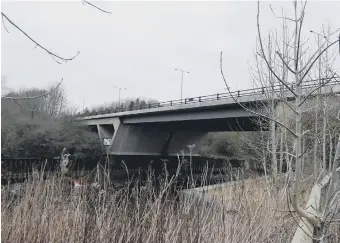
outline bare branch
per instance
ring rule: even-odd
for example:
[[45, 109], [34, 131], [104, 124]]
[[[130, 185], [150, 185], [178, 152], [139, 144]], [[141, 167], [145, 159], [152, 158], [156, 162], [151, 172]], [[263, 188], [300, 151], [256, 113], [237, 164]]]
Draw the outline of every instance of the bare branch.
[[285, 82], [274, 72], [269, 63], [264, 53], [264, 49], [263, 47], [261, 35], [260, 31], [259, 18], [259, 2], [258, 0], [258, 5], [257, 20], [257, 24], [258, 34], [260, 45], [262, 56], [266, 63], [268, 67], [271, 72], [277, 79], [280, 82], [295, 96], [297, 95], [289, 85]]
[[288, 127], [284, 124], [274, 119], [267, 116], [254, 111], [246, 107], [239, 102], [237, 100], [232, 93], [225, 78], [223, 71], [223, 54], [221, 51], [220, 58], [220, 69], [222, 77], [227, 88], [229, 94], [235, 102], [236, 103], [242, 107], [245, 110], [260, 117], [265, 118], [271, 120], [285, 128], [295, 137], [297, 137], [297, 135]]
[[85, 0], [83, 0], [83, 3], [85, 3], [99, 10], [100, 11], [101, 11], [108, 14], [112, 14], [112, 12], [109, 12], [101, 8], [100, 8], [97, 6]]
[[[310, 65], [304, 74], [299, 81], [299, 83], [303, 82], [303, 80], [310, 70], [321, 55], [328, 49], [335, 44], [339, 42], [339, 46], [340, 44], [340, 37], [339, 40], [337, 40], [328, 45], [328, 46], [319, 53]], [[308, 66], [308, 63], [307, 64]]]
[[304, 71], [304, 70], [313, 59], [319, 52], [320, 54], [320, 51], [326, 43], [325, 41], [325, 43], [321, 45], [307, 61], [304, 67], [299, 70], [298, 73], [299, 74]]
[[291, 102], [289, 102], [284, 99], [279, 98], [279, 100], [283, 102], [296, 114], [297, 114], [296, 110], [294, 109], [290, 103]]
[[304, 131], [301, 135], [303, 136], [308, 133], [310, 133], [310, 130], [308, 130]]
[[276, 52], [283, 63], [289, 70], [290, 71], [295, 74], [296, 73], [286, 62], [283, 58], [281, 54], [277, 51]]
[[308, 51], [309, 50], [309, 46], [307, 47], [306, 48], [304, 52], [300, 54], [299, 59], [303, 59], [302, 58]]
[[[302, 21], [299, 21], [300, 23], [298, 35], [297, 45], [298, 43], [297, 49], [297, 53], [296, 66], [296, 70], [298, 70], [299, 53], [300, 49], [301, 39], [301, 34], [303, 22], [305, 13], [305, 7], [306, 9], [307, 0], [304, 4], [303, 9], [302, 9], [300, 18], [298, 18]], [[299, 22], [295, 23], [298, 24], [298, 23]]]
[[327, 40], [328, 40], [329, 36], [330, 37], [340, 30], [340, 28], [337, 29], [331, 33], [326, 36], [327, 35], [321, 35], [318, 33], [312, 30], [310, 30], [310, 32], [316, 34], [318, 36], [320, 36]]
[[4, 21], [4, 17], [2, 15], [2, 22], [5, 29], [7, 33], [10, 33], [7, 28]]
[[272, 4], [269, 5], [272, 12], [275, 17], [280, 19], [289, 20], [293, 22], [296, 22], [301, 20], [299, 19], [297, 20], [290, 18], [282, 16], [277, 16], [274, 11], [271, 5]]
[[[65, 62], [70, 61], [77, 57], [80, 52], [78, 51], [76, 55], [72, 57], [68, 58], [62, 57], [50, 51], [44, 47], [36, 41], [29, 35], [19, 27], [11, 20], [2, 12], [1, 13], [2, 17], [3, 17], [12, 25], [22, 33], [30, 40], [35, 44], [36, 44], [36, 47], [38, 47], [45, 51], [46, 52], [53, 57], [61, 61]], [[58, 62], [56, 62], [60, 64], [62, 63]]]
[[27, 97], [11, 97], [9, 96], [1, 97], [1, 99], [12, 100], [16, 101], [17, 100], [28, 100], [35, 99], [48, 96], [50, 94], [59, 88], [59, 87], [63, 81], [63, 79], [61, 79], [61, 80], [56, 87], [51, 90], [48, 92], [40, 95]]
[[328, 71], [331, 73], [333, 73], [334, 78], [336, 75], [338, 79], [340, 82], [340, 77], [338, 73], [337, 75], [337, 72], [332, 70], [330, 67]]
[[[49, 54], [49, 57], [50, 55], [52, 59], [59, 64], [63, 64], [57, 60], [53, 55]], [[36, 45], [35, 49], [37, 47]]]
[[302, 106], [311, 95], [316, 91], [327, 84], [328, 83], [331, 81], [329, 79], [326, 83], [320, 86], [320, 85], [313, 89], [300, 103], [299, 106]]
[[21, 105], [18, 101], [14, 99], [13, 101], [19, 106], [23, 109], [28, 111], [35, 112], [37, 111], [34, 109], [35, 110], [27, 108]]

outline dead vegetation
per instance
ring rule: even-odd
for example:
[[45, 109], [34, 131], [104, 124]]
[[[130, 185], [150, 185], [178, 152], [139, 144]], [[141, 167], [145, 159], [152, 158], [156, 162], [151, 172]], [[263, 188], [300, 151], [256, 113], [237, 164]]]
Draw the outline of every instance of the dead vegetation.
[[[165, 174], [161, 181], [150, 172], [148, 181], [142, 183], [137, 178], [131, 181], [124, 187], [118, 190], [105, 176], [101, 178], [100, 186], [75, 187], [63, 179], [53, 176], [46, 180], [41, 180], [41, 175], [24, 184], [22, 189], [13, 194], [10, 190], [3, 189], [1, 201], [2, 242], [289, 242], [296, 228], [296, 215], [287, 208], [286, 190], [277, 191], [264, 182], [263, 178], [244, 182], [239, 182], [226, 188], [229, 193], [215, 204], [203, 199], [198, 206], [191, 197], [179, 200], [178, 194], [175, 188], [177, 177]], [[305, 191], [304, 195], [308, 196], [311, 185], [307, 180], [304, 185]], [[333, 231], [332, 238], [339, 240], [339, 232]], [[101, 177], [96, 174], [94, 178]]]

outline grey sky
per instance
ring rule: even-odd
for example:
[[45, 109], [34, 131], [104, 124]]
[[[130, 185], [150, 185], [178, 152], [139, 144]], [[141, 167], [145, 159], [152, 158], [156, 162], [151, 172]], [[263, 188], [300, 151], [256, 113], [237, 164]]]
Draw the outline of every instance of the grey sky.
[[[225, 88], [219, 71], [219, 51], [224, 50], [225, 72], [233, 90], [250, 87], [248, 67], [254, 62], [253, 55], [256, 43], [256, 23], [257, 3], [253, 1], [247, 2], [94, 2], [99, 6], [113, 13], [110, 15], [102, 13], [89, 6], [82, 5], [81, 1], [73, 2], [11, 2], [2, 2], [2, 11], [41, 44], [60, 55], [68, 57], [80, 51], [79, 56], [74, 60], [62, 65], [58, 64], [44, 52], [34, 48], [34, 44], [6, 22], [9, 34], [2, 28], [1, 47], [2, 73], [7, 79], [7, 84], [10, 88], [31, 87], [39, 87], [43, 88], [64, 78], [64, 84], [70, 103], [81, 106], [84, 97], [86, 107], [118, 100], [118, 92], [113, 86], [127, 87], [128, 91], [122, 92], [122, 98], [133, 97], [149, 97], [163, 101], [180, 98], [180, 73], [173, 70], [180, 67], [191, 72], [184, 79], [184, 96], [189, 97], [223, 92]], [[307, 12], [303, 35], [312, 37], [309, 29], [320, 30], [321, 25], [329, 22], [334, 29], [340, 28], [340, 2], [311, 2], [307, 6]], [[261, 7], [261, 20], [263, 37], [267, 34], [268, 28], [279, 27], [281, 21], [274, 17], [269, 8], [269, 2], [262, 2]], [[272, 7], [279, 13], [283, 5], [287, 14], [293, 13], [292, 2], [275, 2]]]

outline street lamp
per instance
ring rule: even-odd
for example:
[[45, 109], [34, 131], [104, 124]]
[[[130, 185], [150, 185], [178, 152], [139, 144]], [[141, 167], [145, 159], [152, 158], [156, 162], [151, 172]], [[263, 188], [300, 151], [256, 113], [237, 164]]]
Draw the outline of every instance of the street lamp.
[[181, 73], [181, 102], [182, 104], [183, 92], [183, 73], [188, 73], [189, 75], [190, 72], [180, 69], [176, 69], [178, 68], [174, 69], [176, 71], [180, 71]]
[[122, 87], [118, 87], [114, 86], [115, 89], [116, 87], [119, 91], [119, 99], [118, 104], [119, 102], [119, 106], [120, 108], [120, 103], [121, 91], [122, 89], [127, 91], [127, 89]]
[[[83, 97], [84, 98], [78, 97], [76, 98], [80, 100], [78, 101], [82, 101], [82, 108], [84, 114], [85, 111], [84, 102], [85, 98]], [[78, 109], [78, 108], [77, 107], [77, 109]]]

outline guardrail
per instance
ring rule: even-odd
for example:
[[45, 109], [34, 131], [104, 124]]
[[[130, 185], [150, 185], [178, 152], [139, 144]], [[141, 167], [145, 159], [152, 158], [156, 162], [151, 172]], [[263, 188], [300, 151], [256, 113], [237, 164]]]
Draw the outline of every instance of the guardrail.
[[[90, 116], [96, 115], [115, 113], [127, 111], [147, 109], [179, 105], [183, 105], [191, 103], [197, 103], [218, 100], [228, 99], [232, 98], [232, 96], [237, 98], [242, 97], [250, 96], [258, 94], [268, 94], [273, 92], [283, 94], [287, 94], [287, 92], [290, 92], [288, 88], [280, 84], [276, 84], [276, 85], [247, 89], [225, 93], [219, 93], [211, 95], [201, 96], [189, 98], [173, 100], [169, 101], [154, 103], [145, 104], [141, 104], [137, 106], [130, 107], [126, 106], [117, 107], [113, 109], [109, 109], [80, 114], [76, 115], [79, 117]], [[301, 89], [306, 89], [316, 87], [320, 84], [315, 82], [320, 80], [310, 80], [304, 82]], [[336, 84], [339, 84], [340, 80], [339, 78], [332, 78], [332, 81], [328, 82], [321, 81], [321, 87], [332, 86]], [[296, 85], [290, 85], [290, 89], [294, 90]]]

